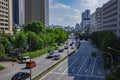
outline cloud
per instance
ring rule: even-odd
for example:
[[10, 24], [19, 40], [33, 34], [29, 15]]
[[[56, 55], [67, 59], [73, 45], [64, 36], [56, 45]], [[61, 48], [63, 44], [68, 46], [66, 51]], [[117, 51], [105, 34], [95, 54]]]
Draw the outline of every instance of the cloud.
[[80, 15], [66, 15], [66, 18], [71, 20], [75, 20], [78, 21], [79, 20], [80, 22], [81, 18]]
[[55, 5], [51, 5], [50, 8], [57, 9], [69, 9], [72, 8], [68, 5], [67, 5], [60, 3], [56, 3]]
[[98, 4], [98, 0], [81, 0], [82, 3], [86, 6], [92, 7], [93, 6]]
[[73, 9], [74, 12], [78, 14], [80, 14], [82, 12], [78, 9]]

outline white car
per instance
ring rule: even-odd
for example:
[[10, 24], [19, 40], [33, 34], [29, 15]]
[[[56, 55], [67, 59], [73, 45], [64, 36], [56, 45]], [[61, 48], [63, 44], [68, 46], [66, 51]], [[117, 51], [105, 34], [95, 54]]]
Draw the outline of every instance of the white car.
[[22, 58], [22, 62], [24, 62], [25, 63], [30, 61], [30, 57], [27, 56]]

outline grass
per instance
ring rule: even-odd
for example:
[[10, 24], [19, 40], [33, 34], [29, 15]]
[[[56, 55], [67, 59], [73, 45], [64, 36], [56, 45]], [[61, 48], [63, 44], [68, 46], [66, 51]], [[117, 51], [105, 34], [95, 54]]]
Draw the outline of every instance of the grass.
[[[58, 44], [56, 43], [54, 44], [50, 47], [40, 50], [38, 50], [31, 52], [31, 58], [35, 58], [45, 54], [48, 53], [49, 50], [54, 50]], [[30, 56], [30, 52], [26, 52], [28, 53], [24, 53], [23, 56]], [[60, 46], [63, 46], [66, 42], [65, 40], [65, 42], [60, 44]]]
[[0, 71], [4, 69], [5, 69], [5, 67], [1, 65], [0, 66]]
[[[50, 48], [46, 48], [44, 49], [31, 52], [31, 58], [33, 58], [43, 55], [43, 54], [48, 53], [49, 50], [54, 49], [56, 48], [54, 47], [48, 47]], [[28, 52], [23, 55], [24, 56], [30, 56], [30, 52]]]

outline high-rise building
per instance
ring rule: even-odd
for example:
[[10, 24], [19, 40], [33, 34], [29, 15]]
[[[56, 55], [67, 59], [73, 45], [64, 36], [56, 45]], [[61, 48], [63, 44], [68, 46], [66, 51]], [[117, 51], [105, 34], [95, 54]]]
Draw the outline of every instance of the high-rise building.
[[105, 4], [103, 5], [102, 10], [102, 30], [110, 30], [116, 33], [117, 36], [120, 36], [120, 0], [111, 0], [109, 1]]
[[46, 26], [49, 26], [49, 0], [25, 0], [25, 23], [27, 23], [31, 21], [39, 21], [43, 23], [45, 27]]
[[91, 14], [90, 19], [90, 33], [95, 32], [97, 31], [96, 20], [96, 12], [95, 12]]
[[0, 0], [0, 31], [2, 31], [4, 29], [6, 33], [12, 33], [12, 0]]
[[101, 30], [102, 25], [101, 27], [101, 25], [102, 21], [101, 23], [102, 19], [102, 8], [97, 8], [95, 12], [92, 14], [91, 13], [90, 20], [90, 32], [102, 31]]
[[81, 22], [83, 30], [84, 33], [84, 28], [90, 24], [90, 10], [84, 10], [86, 11], [82, 13], [82, 24]]
[[80, 30], [80, 24], [78, 23], [76, 23], [75, 30], [78, 31]]
[[97, 8], [95, 14], [96, 12], [96, 23], [97, 31], [101, 31], [102, 23], [102, 8], [98, 7], [100, 8]]
[[13, 24], [22, 25], [25, 23], [25, 0], [13, 0]]

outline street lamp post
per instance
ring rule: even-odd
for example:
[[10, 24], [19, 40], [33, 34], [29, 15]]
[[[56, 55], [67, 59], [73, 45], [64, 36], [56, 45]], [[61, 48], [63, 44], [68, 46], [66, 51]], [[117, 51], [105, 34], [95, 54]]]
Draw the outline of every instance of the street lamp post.
[[113, 59], [112, 55], [108, 52], [102, 52], [100, 53], [104, 53], [110, 56], [111, 60], [111, 72], [113, 72]]
[[120, 51], [110, 47], [106, 47], [109, 49], [117, 52], [120, 53]]
[[110, 56], [111, 60], [111, 72], [113, 72], [113, 59], [112, 55], [108, 52], [101, 52], [104, 53]]
[[67, 52], [67, 56], [68, 58], [69, 50], [69, 37], [68, 35], [67, 47], [68, 47]]
[[29, 45], [30, 55], [30, 80], [32, 80], [32, 76], [31, 75], [32, 75], [31, 64], [31, 33], [30, 31], [29, 38]]
[[112, 55], [108, 52], [102, 52], [110, 56], [111, 60], [111, 73], [113, 70], [113, 59]]

